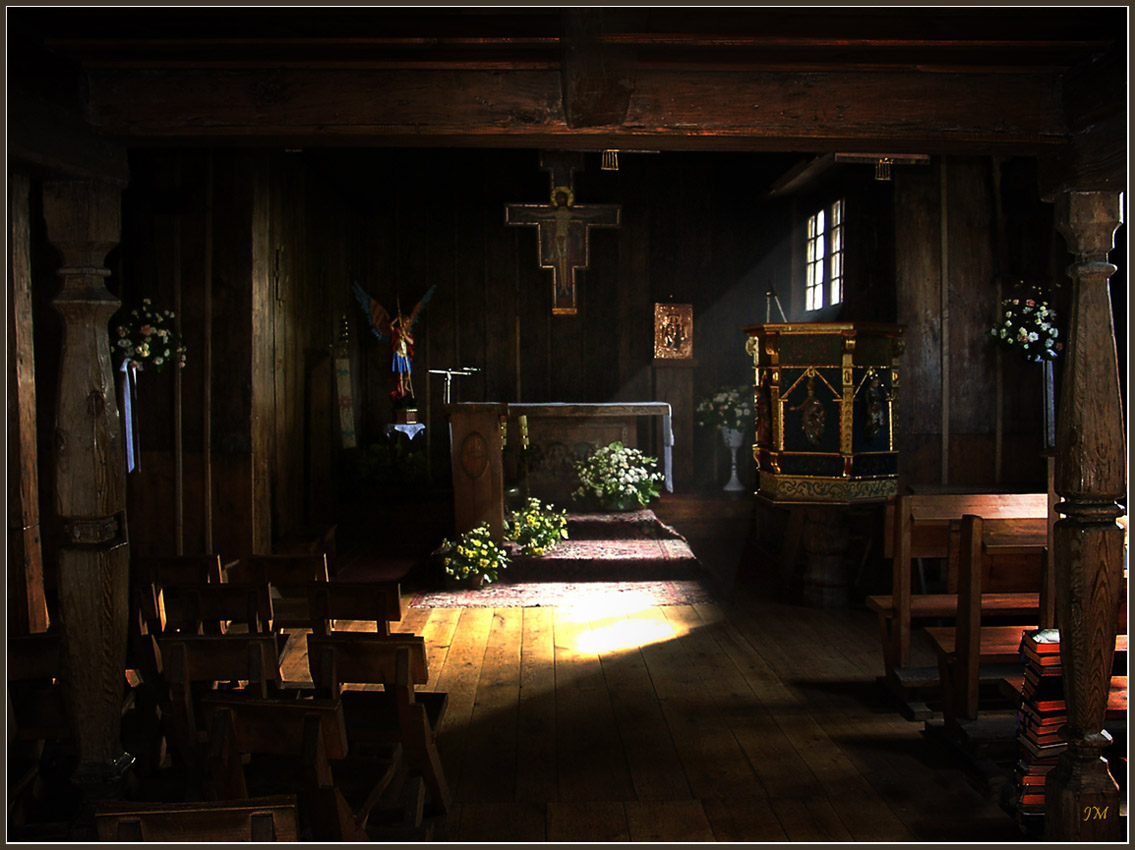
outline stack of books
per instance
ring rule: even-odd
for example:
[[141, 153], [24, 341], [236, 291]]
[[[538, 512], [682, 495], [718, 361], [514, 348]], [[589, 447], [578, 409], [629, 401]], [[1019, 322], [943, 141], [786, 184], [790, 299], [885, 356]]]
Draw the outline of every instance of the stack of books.
[[[1018, 759], [1015, 771], [1017, 790], [1017, 822], [1027, 831], [1033, 831], [1042, 825], [1044, 812], [1045, 778], [1067, 746], [1060, 734], [1061, 728], [1067, 721], [1060, 653], [1060, 632], [1056, 629], [1038, 629], [1024, 632], [1021, 644], [1024, 674], [1020, 687], [1021, 699], [1017, 722]], [[1112, 768], [1112, 774], [1125, 790], [1127, 683], [1127, 635], [1117, 635], [1107, 710], [1108, 730], [1118, 735], [1117, 741], [1103, 753], [1112, 762], [1119, 761], [1119, 770]]]
[[1021, 705], [1018, 712], [1017, 735], [1019, 751], [1015, 774], [1017, 783], [1017, 816], [1022, 825], [1033, 825], [1044, 813], [1044, 780], [1067, 745], [1058, 732], [1067, 719], [1060, 663], [1060, 632], [1055, 629], [1041, 629], [1024, 632], [1020, 649], [1025, 666]]

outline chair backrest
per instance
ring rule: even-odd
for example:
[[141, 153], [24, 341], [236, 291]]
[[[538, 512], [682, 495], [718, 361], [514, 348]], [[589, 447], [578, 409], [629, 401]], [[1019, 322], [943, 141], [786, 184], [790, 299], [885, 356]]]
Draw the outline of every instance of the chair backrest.
[[400, 586], [397, 582], [347, 582], [332, 581], [314, 583], [308, 588], [313, 632], [324, 634], [332, 630], [332, 621], [350, 620], [376, 623], [376, 633], [389, 634], [389, 623], [401, 621], [402, 613]]
[[278, 649], [275, 634], [248, 634], [202, 635], [177, 633], [159, 635], [158, 640], [167, 681], [182, 685], [197, 682], [245, 681], [259, 690], [265, 690], [269, 684], [279, 684], [280, 678]]
[[167, 556], [150, 556], [136, 557], [132, 559], [132, 584], [156, 583], [160, 585], [170, 584], [189, 585], [201, 583], [218, 582], [223, 580], [222, 562], [220, 556], [215, 554]]
[[328, 581], [328, 569], [326, 555], [322, 553], [308, 553], [310, 554], [252, 555], [245, 558], [229, 570], [229, 579], [257, 583], [270, 583], [274, 585], [302, 585], [312, 581]]
[[297, 802], [295, 794], [248, 799], [185, 803], [153, 803], [110, 801], [96, 804], [95, 822], [100, 842], [178, 842], [299, 841]]
[[202, 696], [201, 713], [207, 728], [216, 729], [220, 712], [227, 712], [232, 719], [233, 745], [238, 753], [285, 756], [302, 754], [305, 729], [309, 717], [317, 717], [322, 728], [327, 760], [336, 761], [345, 758], [350, 750], [341, 701], [325, 699], [284, 700], [280, 699], [244, 699], [219, 691]]
[[344, 684], [373, 684], [394, 685], [398, 680], [398, 653], [402, 650], [408, 657], [408, 685], [425, 685], [429, 678], [424, 638], [420, 636], [395, 634], [388, 635], [366, 632], [338, 632], [325, 635], [311, 634], [307, 636], [309, 670], [318, 690]]
[[959, 520], [965, 514], [974, 514], [986, 519], [1047, 517], [1049, 510], [1048, 494], [1043, 492], [1016, 494], [994, 493], [969, 493], [900, 495], [887, 503], [884, 516], [884, 557], [893, 557], [896, 550], [894, 529], [897, 513], [901, 523], [905, 514], [912, 528], [910, 545], [912, 557], [947, 557], [949, 547], [949, 525], [951, 520]]
[[227, 632], [229, 623], [243, 624], [249, 632], [258, 633], [271, 631], [274, 613], [270, 590], [267, 584], [241, 582], [182, 585], [162, 585], [159, 591], [159, 601], [164, 625], [163, 632], [177, 631], [194, 633], [205, 632], [214, 634]]

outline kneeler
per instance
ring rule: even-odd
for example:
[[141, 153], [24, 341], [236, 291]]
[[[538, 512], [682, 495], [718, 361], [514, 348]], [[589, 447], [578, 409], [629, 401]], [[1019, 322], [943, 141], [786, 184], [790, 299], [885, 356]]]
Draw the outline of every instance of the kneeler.
[[[405, 783], [401, 748], [397, 745], [361, 756], [349, 748], [341, 703], [336, 700], [306, 699], [235, 700], [218, 693], [202, 699], [202, 710], [207, 716], [210, 733], [210, 776], [213, 793], [225, 799], [245, 799], [252, 795], [294, 793], [298, 795], [303, 838], [317, 841], [362, 841], [428, 837], [428, 829], [422, 829], [421, 818], [424, 790], [421, 783]], [[370, 828], [369, 821], [381, 811], [386, 822]], [[390, 829], [391, 812], [398, 819], [398, 829]]]
[[[416, 692], [415, 685], [426, 684], [429, 678], [423, 637], [405, 634], [384, 635], [373, 633], [338, 632], [325, 635], [308, 634], [308, 662], [317, 695], [327, 698], [341, 698], [351, 741], [360, 746], [382, 745], [397, 742], [404, 746], [409, 769], [423, 778], [430, 793], [430, 814], [445, 814], [449, 809], [451, 795], [436, 746], [436, 734], [448, 702], [447, 693]], [[383, 685], [383, 690], [343, 690], [344, 685]]]

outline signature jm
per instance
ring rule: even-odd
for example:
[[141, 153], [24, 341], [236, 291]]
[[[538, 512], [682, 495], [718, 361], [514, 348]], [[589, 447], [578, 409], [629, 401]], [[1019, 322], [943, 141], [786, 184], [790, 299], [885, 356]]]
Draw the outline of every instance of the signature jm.
[[1107, 818], [1109, 806], [1105, 806], [1102, 810], [1098, 807], [1094, 806], [1085, 806], [1083, 821], [1094, 820], [1103, 820]]

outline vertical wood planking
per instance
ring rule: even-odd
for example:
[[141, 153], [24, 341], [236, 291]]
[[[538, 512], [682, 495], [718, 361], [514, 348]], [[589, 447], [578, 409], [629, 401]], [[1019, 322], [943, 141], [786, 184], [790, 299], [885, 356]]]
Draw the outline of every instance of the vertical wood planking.
[[31, 276], [30, 244], [29, 179], [22, 175], [13, 175], [9, 186], [8, 365], [8, 450], [9, 478], [8, 501], [8, 609], [10, 635], [45, 632], [49, 626], [44, 590], [43, 557], [40, 538], [39, 477]]

